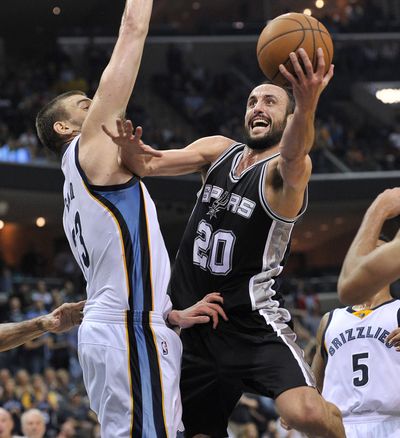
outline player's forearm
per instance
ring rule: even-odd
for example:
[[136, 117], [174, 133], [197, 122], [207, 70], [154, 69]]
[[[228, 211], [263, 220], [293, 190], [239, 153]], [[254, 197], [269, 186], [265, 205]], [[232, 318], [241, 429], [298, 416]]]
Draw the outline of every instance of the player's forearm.
[[141, 35], [144, 37], [147, 35], [152, 10], [153, 0], [126, 0], [125, 7], [121, 22], [120, 32], [127, 30], [132, 34]]
[[339, 278], [338, 285], [339, 298], [343, 303], [350, 304], [359, 304], [370, 298], [383, 287], [396, 279], [396, 275], [400, 275], [400, 266], [396, 252], [397, 242], [392, 242], [378, 248], [376, 246], [383, 225], [387, 218], [387, 213], [379, 198], [377, 198], [367, 211], [364, 217], [360, 227], [346, 255]]
[[[378, 238], [384, 223], [387, 217], [385, 209], [380, 206], [379, 202], [375, 201], [366, 212], [361, 225], [350, 247], [343, 263], [338, 283], [338, 289], [339, 297], [342, 302], [359, 304], [364, 301], [367, 295], [372, 295], [378, 291], [375, 289], [377, 280], [376, 276], [383, 267], [383, 264], [379, 262], [379, 258], [382, 251], [376, 248]], [[378, 258], [377, 265], [373, 266], [376, 258]]]
[[44, 327], [44, 322], [42, 317], [38, 317], [31, 320], [25, 321], [18, 323], [8, 323], [0, 325], [0, 351], [5, 351], [17, 347], [46, 333], [46, 329]]
[[118, 38], [109, 63], [103, 73], [87, 119], [84, 126], [83, 135], [87, 129], [86, 126], [92, 127], [96, 133], [99, 126], [111, 118], [124, 117], [127, 105], [132, 93], [137, 76], [142, 56], [150, 20], [152, 7], [152, 0], [127, 0], [126, 5], [119, 32]]
[[280, 146], [280, 152], [282, 159], [288, 162], [296, 161], [305, 157], [310, 151], [313, 145], [315, 136], [314, 123], [315, 114], [313, 110], [305, 111], [301, 111], [297, 107], [292, 117], [289, 116], [288, 122], [284, 132]]

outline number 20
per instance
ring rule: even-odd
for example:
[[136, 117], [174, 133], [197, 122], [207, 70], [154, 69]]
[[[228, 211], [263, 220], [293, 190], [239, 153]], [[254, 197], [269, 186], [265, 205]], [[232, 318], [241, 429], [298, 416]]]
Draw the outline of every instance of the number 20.
[[204, 221], [201, 221], [198, 226], [197, 231], [198, 236], [195, 238], [193, 250], [193, 263], [204, 270], [209, 269], [214, 275], [225, 275], [231, 271], [232, 267], [232, 259], [235, 240], [235, 236], [232, 231], [220, 230], [213, 232], [211, 225]]

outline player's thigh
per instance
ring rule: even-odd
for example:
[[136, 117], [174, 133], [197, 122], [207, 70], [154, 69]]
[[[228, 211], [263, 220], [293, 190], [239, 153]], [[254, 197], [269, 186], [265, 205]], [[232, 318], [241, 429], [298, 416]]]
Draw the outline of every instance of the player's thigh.
[[202, 337], [201, 331], [183, 332], [183, 340], [184, 350], [182, 362], [181, 387], [181, 392], [183, 403], [183, 420], [187, 438], [200, 434], [209, 435], [215, 437], [225, 437], [228, 419], [243, 391], [229, 381], [221, 380], [216, 363], [208, 347], [205, 332]]
[[303, 355], [302, 351], [295, 343], [291, 344], [273, 333], [264, 337], [263, 342], [249, 342], [245, 345], [238, 345], [236, 351], [236, 358], [232, 356], [230, 362], [235, 366], [225, 363], [225, 368], [235, 375], [239, 373], [246, 392], [254, 393], [275, 399], [282, 393], [293, 388], [302, 387], [315, 387], [315, 380], [312, 372]]
[[[95, 343], [93, 338], [91, 343], [87, 340], [79, 343], [79, 359], [82, 367], [84, 382], [88, 395], [91, 409], [97, 414], [101, 427], [102, 436], [124, 437], [129, 436], [129, 432], [132, 424], [132, 398], [130, 388], [129, 364], [128, 355], [126, 347], [115, 342], [114, 346]], [[109, 326], [107, 331], [110, 336], [112, 330]], [[112, 334], [109, 338], [115, 338]], [[117, 334], [116, 339], [120, 339]], [[108, 343], [105, 337], [105, 343]]]

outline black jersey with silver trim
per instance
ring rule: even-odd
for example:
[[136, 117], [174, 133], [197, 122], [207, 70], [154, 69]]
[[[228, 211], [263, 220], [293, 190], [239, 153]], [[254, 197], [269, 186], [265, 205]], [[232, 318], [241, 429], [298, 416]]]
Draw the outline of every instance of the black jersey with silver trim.
[[[264, 187], [269, 163], [277, 154], [260, 161], [246, 169], [240, 176], [236, 176], [235, 172], [243, 153], [245, 145], [235, 144], [225, 152], [210, 168], [186, 228], [176, 260], [171, 279], [170, 291], [175, 309], [182, 309], [192, 305], [208, 293], [216, 291], [222, 293], [224, 298], [224, 309], [231, 314], [256, 311], [269, 323], [289, 321], [290, 316], [287, 310], [282, 308], [282, 298], [278, 292], [279, 284], [278, 278], [282, 271], [289, 249], [291, 233], [296, 219], [287, 219], [276, 215], [269, 206], [264, 196]], [[306, 199], [301, 214], [305, 210]]]

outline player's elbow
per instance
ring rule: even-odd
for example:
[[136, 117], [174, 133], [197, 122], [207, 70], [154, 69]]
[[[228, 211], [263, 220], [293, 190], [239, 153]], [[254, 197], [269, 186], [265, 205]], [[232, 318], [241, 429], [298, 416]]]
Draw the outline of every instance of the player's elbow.
[[132, 37], [132, 36], [145, 38], [147, 35], [149, 29], [149, 25], [145, 23], [138, 23], [135, 19], [134, 17], [126, 17], [122, 23], [120, 28], [119, 35], [128, 35], [126, 36]]

